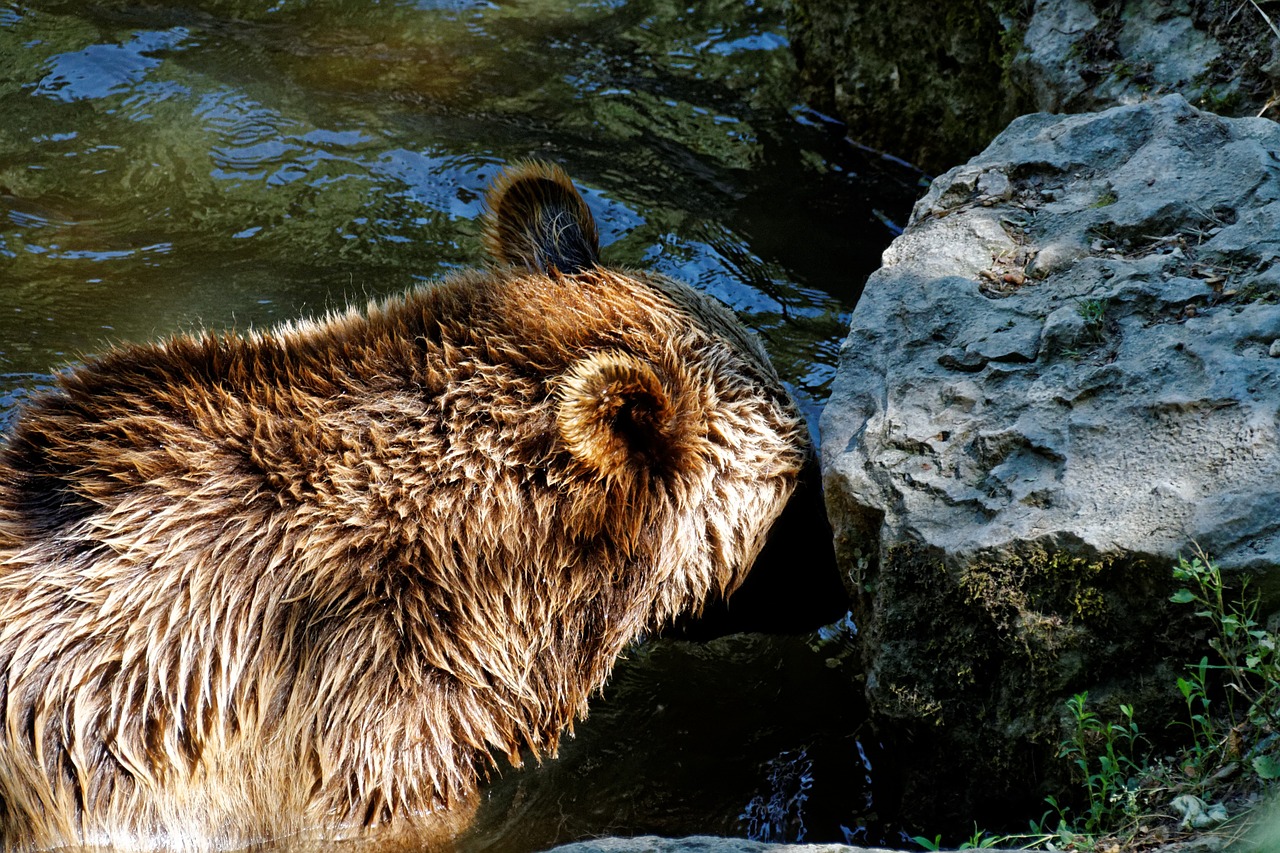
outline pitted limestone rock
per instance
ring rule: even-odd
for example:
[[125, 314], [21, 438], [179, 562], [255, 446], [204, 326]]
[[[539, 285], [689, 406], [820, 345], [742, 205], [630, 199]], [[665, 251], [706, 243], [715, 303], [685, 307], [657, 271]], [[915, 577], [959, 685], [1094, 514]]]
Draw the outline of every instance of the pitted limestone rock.
[[[1174, 662], [1182, 637], [1166, 602], [1170, 564], [1197, 544], [1229, 569], [1280, 566], [1280, 360], [1271, 357], [1280, 322], [1280, 126], [1266, 119], [1222, 119], [1171, 96], [1158, 101], [1073, 117], [1031, 115], [1017, 119], [981, 156], [937, 179], [867, 285], [855, 311], [822, 427], [822, 461], [838, 547], [861, 592], [857, 613], [866, 645], [869, 698], [883, 720], [911, 729], [927, 764], [928, 790], [912, 787], [909, 755], [907, 793], [923, 801], [947, 774], [945, 764], [1013, 771], [1009, 785], [989, 786], [974, 796], [1043, 795], [1028, 755], [1052, 750], [1062, 700], [1083, 689], [1157, 703], [1168, 697], [1127, 693], [1129, 684], [1165, 685], [1150, 674]], [[980, 175], [1007, 177], [1009, 194], [982, 193]]]

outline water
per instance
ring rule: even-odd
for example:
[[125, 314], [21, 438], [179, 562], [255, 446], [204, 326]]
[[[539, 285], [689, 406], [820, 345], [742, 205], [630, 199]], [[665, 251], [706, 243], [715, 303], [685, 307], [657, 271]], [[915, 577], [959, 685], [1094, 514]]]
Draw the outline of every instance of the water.
[[807, 639], [749, 634], [734, 635], [703, 643], [653, 641], [637, 648], [619, 665], [608, 687], [572, 740], [562, 743], [559, 758], [519, 772], [505, 771], [489, 785], [473, 831], [462, 840], [461, 853], [544, 850], [556, 843], [605, 835], [722, 835], [780, 841], [879, 843], [887, 834], [874, 804], [871, 763], [881, 758], [873, 736], [868, 732], [854, 648], [846, 631], [834, 629]]
[[[5, 2], [0, 2], [0, 426], [60, 366], [111, 344], [202, 328], [244, 330], [398, 291], [478, 261], [481, 192], [504, 163], [533, 156], [559, 161], [576, 178], [600, 224], [606, 262], [661, 269], [721, 298], [762, 335], [776, 364], [815, 425], [853, 303], [920, 187], [918, 173], [847, 144], [844, 129], [797, 103], [781, 0], [602, 2], [418, 0]], [[491, 789], [474, 846], [514, 850], [602, 831], [744, 832], [772, 808], [817, 841], [858, 830], [868, 812], [854, 674], [817, 640], [730, 638], [705, 646], [657, 641], [637, 651], [557, 764], [505, 776]], [[652, 712], [650, 697], [665, 690], [687, 691], [679, 718]], [[795, 778], [808, 787], [772, 791], [769, 780]], [[706, 755], [675, 768], [672, 755], [679, 750]], [[811, 677], [770, 681], [783, 666]], [[785, 769], [787, 756], [802, 756], [806, 768]]]

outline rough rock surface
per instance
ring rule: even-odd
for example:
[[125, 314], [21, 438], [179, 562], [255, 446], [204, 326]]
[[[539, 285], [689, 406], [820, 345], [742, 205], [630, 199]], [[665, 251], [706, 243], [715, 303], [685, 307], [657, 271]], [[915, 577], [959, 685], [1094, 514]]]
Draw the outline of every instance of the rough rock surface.
[[1026, 21], [1011, 20], [1011, 33], [1021, 35], [1016, 53], [1010, 58], [1009, 83], [1022, 92], [1019, 102], [1036, 111], [1077, 112], [1097, 110], [1178, 93], [1200, 108], [1229, 116], [1265, 115], [1276, 119], [1280, 88], [1280, 39], [1273, 28], [1277, 18], [1249, 4], [1202, 0], [1038, 0]]
[[1280, 565], [1280, 140], [1280, 126], [1266, 119], [1225, 119], [1198, 110], [1178, 96], [1071, 118], [1031, 114], [1014, 121], [980, 156], [938, 178], [872, 277], [855, 312], [821, 430], [825, 485], [839, 556], [854, 577], [871, 707], [897, 750], [907, 822], [951, 816], [991, 827], [1017, 801], [1032, 809], [1051, 788], [1065, 699], [1082, 690], [1101, 703], [1132, 702], [1152, 720], [1177, 718], [1176, 674], [1201, 642], [1188, 615], [1168, 603], [1171, 563], [1197, 543], [1230, 570]]
[[1179, 93], [1197, 105], [1226, 115], [1253, 115], [1271, 104], [1280, 84], [1280, 41], [1260, 13], [1248, 4], [1218, 0], [1033, 0], [1023, 3], [985, 0], [930, 5], [894, 0], [850, 4], [836, 0], [794, 0], [789, 27], [808, 100], [842, 117], [855, 139], [904, 158], [930, 171], [948, 168], [980, 150], [1016, 114], [1031, 112], [1083, 112]]

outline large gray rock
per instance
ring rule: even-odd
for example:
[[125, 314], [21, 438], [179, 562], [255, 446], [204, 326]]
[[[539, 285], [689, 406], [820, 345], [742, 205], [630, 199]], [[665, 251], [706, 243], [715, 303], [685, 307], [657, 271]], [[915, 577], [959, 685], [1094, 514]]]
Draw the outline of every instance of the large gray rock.
[[1202, 653], [1181, 609], [1167, 603], [1171, 564], [1197, 543], [1230, 570], [1280, 566], [1280, 126], [1266, 119], [1223, 119], [1169, 98], [1072, 118], [1030, 114], [1015, 121], [981, 155], [937, 179], [869, 282], [855, 312], [821, 430], [825, 484], [839, 555], [859, 588], [855, 609], [865, 645], [868, 698], [886, 733], [897, 735], [908, 820], [914, 807], [968, 818], [1022, 796], [1030, 807], [1049, 789], [1064, 699], [1086, 688], [1094, 699], [1135, 702], [1150, 721], [1175, 719], [1179, 668]]

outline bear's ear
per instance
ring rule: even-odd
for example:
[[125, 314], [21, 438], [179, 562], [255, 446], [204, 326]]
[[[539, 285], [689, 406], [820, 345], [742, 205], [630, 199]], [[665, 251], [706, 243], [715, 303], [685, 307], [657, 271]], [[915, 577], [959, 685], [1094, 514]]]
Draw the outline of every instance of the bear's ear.
[[594, 220], [587, 206], [565, 172], [557, 166], [542, 161], [513, 164], [497, 177], [487, 192], [484, 241], [491, 255], [501, 263], [523, 266], [547, 274], [557, 271], [570, 275], [591, 268], [598, 263], [598, 235]]
[[639, 358], [623, 352], [611, 351], [593, 354], [577, 362], [562, 379], [558, 392], [557, 424], [561, 438], [577, 460], [607, 479], [641, 468], [654, 472], [675, 462], [678, 454], [678, 416], [668, 390], [653, 367]]

